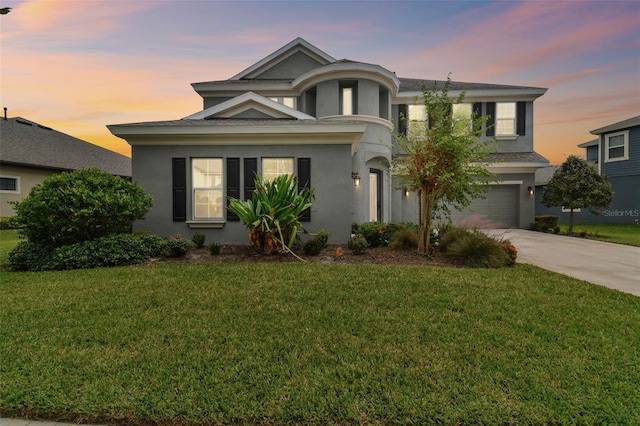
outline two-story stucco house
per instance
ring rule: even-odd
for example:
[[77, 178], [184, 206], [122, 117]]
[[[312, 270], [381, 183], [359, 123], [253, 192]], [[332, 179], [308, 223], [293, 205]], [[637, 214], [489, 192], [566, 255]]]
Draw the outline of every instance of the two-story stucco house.
[[[348, 60], [338, 60], [299, 37], [227, 80], [192, 83], [193, 88], [203, 99], [203, 110], [179, 120], [109, 125], [109, 130], [132, 145], [132, 176], [155, 198], [152, 210], [138, 227], [162, 234], [205, 232], [216, 241], [224, 243], [246, 243], [245, 227], [226, 210], [226, 197], [250, 198], [255, 173], [269, 177], [284, 173], [297, 174], [301, 185], [308, 184], [316, 189], [316, 198], [305, 226], [311, 232], [326, 228], [331, 234], [333, 243], [348, 241], [352, 223], [417, 221], [417, 197], [396, 187], [390, 169], [394, 152], [392, 134], [402, 112], [416, 120], [426, 116], [419, 98], [422, 82], [432, 87], [434, 80], [400, 78], [384, 66]], [[468, 103], [458, 112], [469, 114], [473, 111], [492, 116], [486, 137], [500, 140], [500, 152], [487, 159], [496, 176], [486, 200], [474, 201], [472, 210], [456, 215], [458, 219], [471, 214], [481, 214], [505, 227], [526, 227], [534, 220], [534, 200], [529, 190], [534, 187], [534, 172], [549, 162], [533, 151], [533, 101], [544, 94], [546, 88], [453, 82], [450, 87], [451, 97], [465, 90]]]
[[[614, 195], [612, 205], [595, 215], [586, 208], [574, 213], [574, 220], [578, 222], [613, 223], [638, 223], [640, 219], [640, 115], [590, 131], [591, 135], [597, 135], [596, 139], [577, 145], [585, 150], [585, 159], [611, 182]], [[538, 201], [536, 207], [538, 214], [552, 214], [559, 215], [561, 221], [568, 221], [568, 212], [558, 207], [545, 208], [541, 203], [537, 196]], [[548, 180], [540, 182], [545, 185]]]

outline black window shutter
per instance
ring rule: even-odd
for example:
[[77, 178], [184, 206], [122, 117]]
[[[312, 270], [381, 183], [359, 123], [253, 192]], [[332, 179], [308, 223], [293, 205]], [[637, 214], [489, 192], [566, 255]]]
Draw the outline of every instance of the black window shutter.
[[173, 206], [173, 221], [186, 221], [186, 190], [187, 192], [186, 183], [186, 158], [172, 158], [172, 172]]
[[521, 136], [525, 135], [526, 131], [526, 102], [522, 101], [517, 102], [516, 114], [516, 133]]
[[257, 174], [257, 158], [244, 158], [244, 199], [247, 200], [252, 198], [252, 195], [255, 190], [255, 178]]
[[482, 103], [478, 102], [476, 102], [472, 104], [472, 120], [476, 120], [480, 118], [482, 115]]
[[486, 102], [486, 113], [487, 117], [486, 126], [487, 126], [486, 135], [491, 137], [495, 136], [495, 118], [496, 102]]
[[408, 120], [407, 104], [400, 104], [398, 107], [399, 114], [398, 115], [398, 133], [406, 135], [407, 133], [407, 125], [406, 121]]
[[[241, 188], [240, 187], [240, 158], [227, 158], [226, 162], [227, 166], [226, 176], [227, 186], [227, 196], [232, 197], [236, 199], [240, 199]], [[227, 210], [227, 221], [239, 221], [239, 217], [235, 214]], [[230, 202], [227, 198], [227, 207], [229, 206]]]
[[[311, 159], [309, 158], [298, 158], [297, 164], [298, 166], [298, 190], [299, 192], [306, 188], [311, 188], [311, 173], [310, 169]], [[311, 219], [311, 213], [310, 209], [307, 209], [301, 213], [300, 220], [303, 222], [309, 222]]]

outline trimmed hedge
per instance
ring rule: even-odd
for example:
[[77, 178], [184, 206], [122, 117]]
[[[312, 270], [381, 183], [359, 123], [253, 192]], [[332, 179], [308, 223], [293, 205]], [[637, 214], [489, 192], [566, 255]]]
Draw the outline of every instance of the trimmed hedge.
[[59, 247], [52, 249], [45, 245], [26, 241], [21, 242], [9, 253], [8, 262], [8, 270], [13, 271], [32, 271], [80, 269], [121, 266], [140, 263], [156, 256], [160, 256], [165, 252], [167, 245], [167, 240], [154, 234], [146, 233], [136, 233], [134, 234], [116, 234], [89, 241]]

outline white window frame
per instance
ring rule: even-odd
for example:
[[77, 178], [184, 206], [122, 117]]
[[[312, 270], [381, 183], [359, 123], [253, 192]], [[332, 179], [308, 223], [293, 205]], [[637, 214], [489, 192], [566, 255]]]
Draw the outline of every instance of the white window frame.
[[341, 88], [342, 102], [342, 115], [354, 115], [354, 91], [353, 87], [350, 86]]
[[286, 96], [281, 96], [277, 97], [270, 97], [269, 99], [279, 103], [290, 108], [295, 109], [297, 108], [297, 99], [296, 97]]
[[[629, 130], [617, 132], [615, 133], [607, 134], [604, 136], [605, 144], [604, 150], [605, 158], [605, 163], [612, 162], [620, 161], [624, 161], [629, 159]], [[623, 150], [623, 156], [611, 158], [610, 155], [610, 151], [612, 147], [610, 147], [610, 139], [619, 136], [623, 136], [623, 142], [622, 146]], [[614, 148], [620, 148], [620, 146], [615, 146]]]
[[[223, 220], [225, 211], [224, 192], [225, 172], [223, 159], [218, 157], [205, 158], [192, 158], [191, 162], [192, 178], [192, 216], [195, 221], [213, 221]], [[207, 168], [206, 174], [208, 178], [214, 180], [213, 185], [202, 185], [198, 183], [201, 179], [196, 176], [196, 164], [202, 161], [214, 161], [218, 163], [219, 169], [219, 173], [212, 172], [213, 168]], [[207, 191], [220, 195], [213, 198], [219, 200], [219, 203], [212, 202], [206, 203], [210, 206], [206, 208], [210, 211], [219, 211], [219, 215], [198, 215], [199, 208], [199, 204], [206, 204], [204, 203], [198, 203], [198, 192]]]
[[[516, 132], [517, 120], [517, 102], [496, 102], [495, 116], [495, 133], [496, 137], [503, 137], [508, 136], [513, 137], [517, 136]], [[513, 112], [512, 114], [504, 109], [507, 105], [512, 106]]]
[[21, 186], [20, 177], [18, 176], [1, 175], [0, 178], [6, 179], [10, 179], [15, 181], [15, 190], [0, 190], [0, 193], [13, 194], [21, 194], [21, 189], [20, 191]]
[[[281, 175], [290, 174], [295, 174], [295, 162], [293, 157], [264, 157], [261, 159], [262, 175], [263, 179], [266, 183]], [[275, 167], [275, 171], [270, 171], [274, 169]], [[271, 163], [273, 164], [266, 164]]]

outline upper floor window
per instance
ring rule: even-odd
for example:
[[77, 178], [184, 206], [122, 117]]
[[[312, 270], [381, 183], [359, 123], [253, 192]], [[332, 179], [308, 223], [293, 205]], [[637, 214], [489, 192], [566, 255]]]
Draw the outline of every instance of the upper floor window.
[[427, 124], [428, 117], [425, 105], [408, 105], [407, 136], [411, 137], [420, 138], [424, 137], [426, 132]]
[[496, 102], [495, 133], [496, 136], [512, 136], [516, 135], [516, 102]]
[[223, 160], [220, 158], [200, 158], [192, 160], [193, 196], [194, 207], [193, 212], [194, 219], [222, 219], [224, 212], [223, 191]]
[[0, 179], [0, 192], [7, 193], [19, 193], [19, 178], [17, 177], [2, 176]]
[[342, 115], [354, 115], [354, 92], [352, 87], [344, 87], [341, 89], [342, 105]]
[[629, 130], [605, 135], [605, 162], [621, 161], [629, 159]]
[[294, 109], [296, 108], [296, 97], [270, 97], [269, 99]]
[[[471, 120], [472, 116], [472, 104], [468, 103], [461, 103], [457, 104], [453, 104], [452, 112], [453, 122], [454, 129], [459, 131], [470, 130], [472, 124]], [[457, 127], [459, 126], [464, 126], [461, 128]]]
[[277, 177], [281, 175], [288, 174], [294, 174], [294, 162], [293, 158], [262, 158], [262, 173], [264, 181], [270, 181]]

